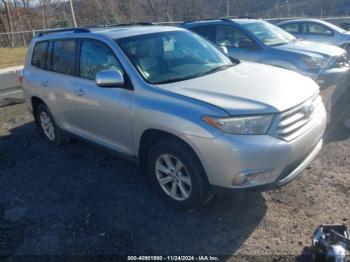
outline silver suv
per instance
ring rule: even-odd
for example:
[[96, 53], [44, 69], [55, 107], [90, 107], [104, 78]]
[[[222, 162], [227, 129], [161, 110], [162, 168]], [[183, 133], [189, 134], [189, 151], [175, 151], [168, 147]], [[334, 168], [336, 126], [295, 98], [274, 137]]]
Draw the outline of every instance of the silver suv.
[[232, 61], [211, 43], [184, 29], [173, 27], [151, 26], [123, 27], [99, 29], [74, 29], [70, 31], [53, 33], [35, 38], [30, 45], [23, 75], [23, 84], [27, 105], [32, 112], [40, 131], [51, 143], [58, 145], [68, 142], [71, 136], [81, 138], [106, 147], [135, 162], [149, 174], [149, 179], [164, 198], [177, 207], [189, 210], [199, 207], [209, 199], [218, 188], [238, 189], [265, 186], [281, 186], [295, 178], [312, 160], [321, 149], [326, 120], [326, 113], [319, 94], [319, 88], [313, 80], [288, 70], [247, 62]]

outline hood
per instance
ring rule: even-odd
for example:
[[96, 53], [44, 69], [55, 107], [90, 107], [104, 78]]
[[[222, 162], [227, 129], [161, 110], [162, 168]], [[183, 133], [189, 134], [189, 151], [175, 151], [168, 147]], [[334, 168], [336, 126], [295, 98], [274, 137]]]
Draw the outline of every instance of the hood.
[[160, 88], [182, 95], [206, 102], [221, 108], [233, 115], [259, 114], [280, 112], [291, 108], [305, 101], [319, 92], [319, 87], [314, 81], [297, 73], [287, 70], [271, 66], [247, 62], [243, 62], [237, 65], [221, 71], [201, 77], [173, 83], [158, 85]]
[[344, 54], [345, 52], [346, 51], [336, 46], [324, 44], [320, 44], [315, 42], [300, 40], [302, 41], [298, 41], [283, 45], [274, 47], [281, 50], [292, 51], [296, 51], [314, 53], [322, 55], [328, 57], [340, 56]]

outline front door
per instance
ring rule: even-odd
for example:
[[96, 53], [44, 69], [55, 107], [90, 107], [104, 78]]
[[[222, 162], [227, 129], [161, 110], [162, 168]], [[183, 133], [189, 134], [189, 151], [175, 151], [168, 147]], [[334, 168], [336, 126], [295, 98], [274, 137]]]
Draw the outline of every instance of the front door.
[[79, 69], [79, 76], [75, 87], [76, 105], [79, 127], [78, 131], [80, 135], [98, 143], [125, 154], [132, 155], [132, 143], [130, 113], [130, 106], [133, 94], [133, 90], [117, 87], [100, 87], [95, 84], [95, 77], [98, 72], [105, 70], [119, 70], [125, 75], [120, 63], [111, 49], [104, 43], [100, 41], [91, 39], [83, 39], [81, 43]]
[[332, 44], [334, 33], [331, 29], [321, 24], [310, 22], [306, 23], [304, 23], [305, 30], [304, 34], [304, 38], [308, 40], [317, 42], [322, 43]]

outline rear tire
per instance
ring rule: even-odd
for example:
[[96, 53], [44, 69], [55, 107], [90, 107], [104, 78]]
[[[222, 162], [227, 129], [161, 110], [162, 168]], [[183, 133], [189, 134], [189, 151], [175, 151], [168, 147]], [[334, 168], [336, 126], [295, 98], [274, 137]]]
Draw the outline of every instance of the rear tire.
[[44, 136], [49, 142], [57, 146], [59, 146], [67, 143], [70, 141], [70, 137], [66, 134], [57, 126], [55, 121], [47, 106], [44, 104], [39, 104], [35, 111], [35, 117], [37, 126], [40, 134]]
[[197, 156], [189, 146], [180, 140], [172, 138], [165, 138], [154, 145], [151, 149], [148, 156], [148, 173], [153, 184], [164, 200], [176, 208], [188, 211], [193, 211], [201, 207], [209, 200], [212, 195], [206, 176], [205, 172]]

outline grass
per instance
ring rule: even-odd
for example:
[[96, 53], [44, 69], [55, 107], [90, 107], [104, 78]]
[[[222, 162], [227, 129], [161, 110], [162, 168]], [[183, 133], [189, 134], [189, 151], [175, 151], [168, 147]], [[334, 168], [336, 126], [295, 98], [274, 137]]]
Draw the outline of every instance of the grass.
[[26, 52], [27, 49], [25, 48], [0, 48], [0, 69], [3, 68], [20, 65], [23, 65], [24, 63]]

